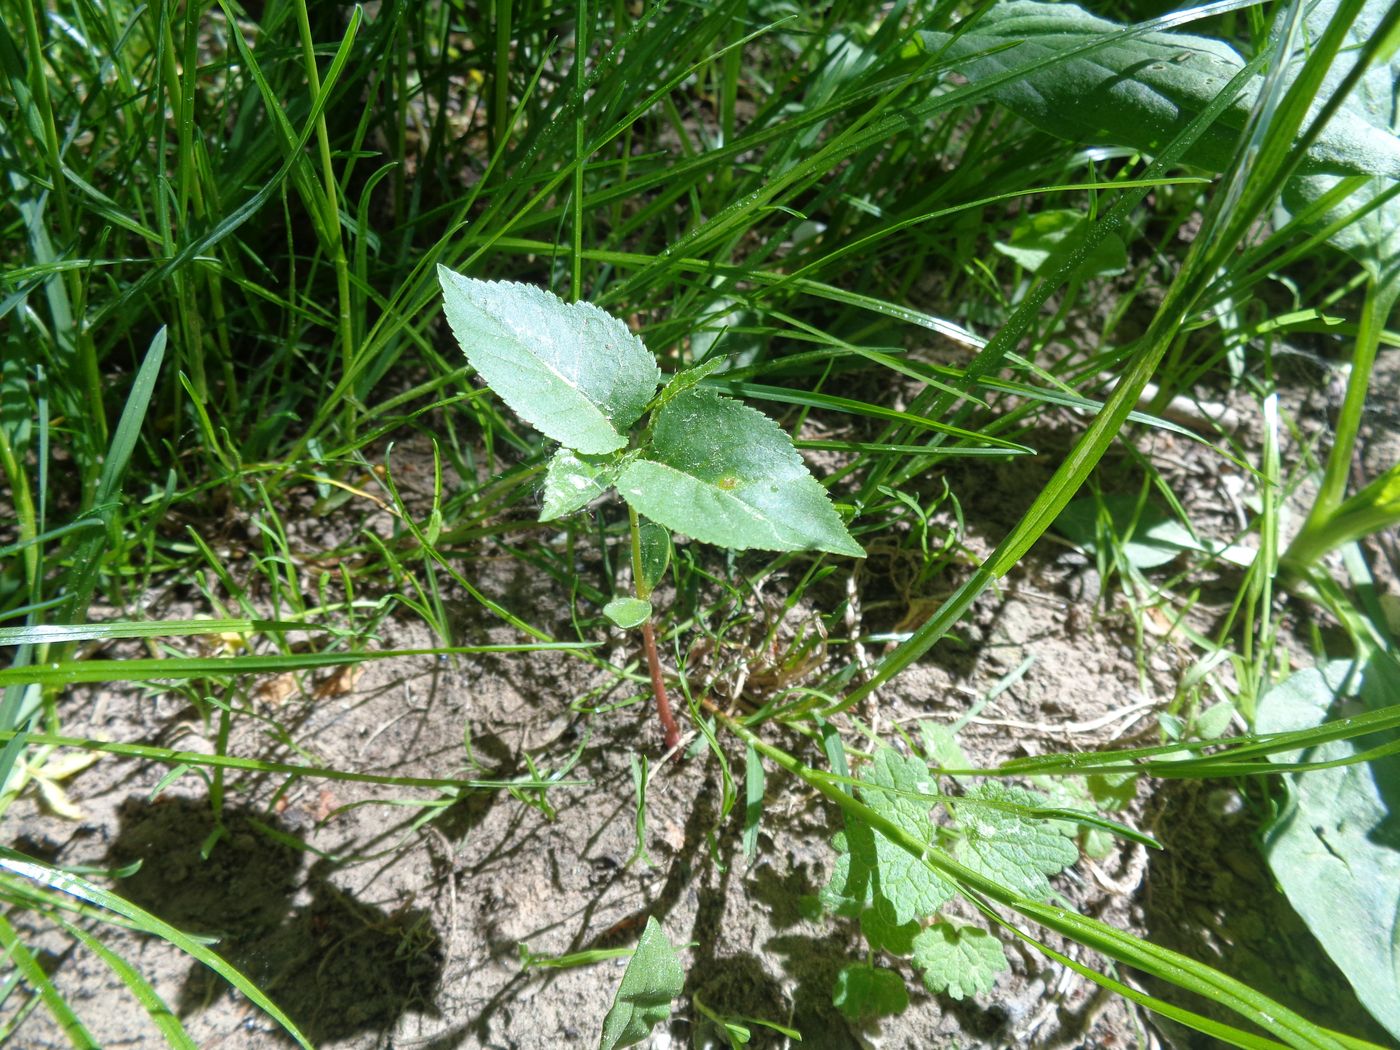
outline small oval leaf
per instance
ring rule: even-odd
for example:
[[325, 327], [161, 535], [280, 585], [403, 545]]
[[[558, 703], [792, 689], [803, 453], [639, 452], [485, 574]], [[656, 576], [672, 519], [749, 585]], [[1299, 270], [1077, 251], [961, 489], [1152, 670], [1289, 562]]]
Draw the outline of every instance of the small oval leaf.
[[552, 457], [547, 468], [543, 489], [543, 503], [539, 517], [539, 521], [549, 521], [564, 517], [580, 509], [607, 492], [616, 479], [618, 465], [613, 462], [601, 462], [591, 457], [581, 456], [567, 448], [560, 448]]
[[623, 629], [630, 629], [641, 625], [649, 619], [652, 613], [652, 606], [649, 600], [632, 597], [618, 597], [607, 603], [603, 609], [604, 615], [616, 626]]

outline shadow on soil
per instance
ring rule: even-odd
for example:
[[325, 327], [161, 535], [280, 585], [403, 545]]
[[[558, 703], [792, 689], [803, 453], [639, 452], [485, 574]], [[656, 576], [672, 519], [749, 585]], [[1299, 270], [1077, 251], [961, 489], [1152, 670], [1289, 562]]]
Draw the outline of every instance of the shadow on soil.
[[[1162, 816], [1153, 830], [1165, 849], [1152, 852], [1143, 898], [1148, 940], [1213, 966], [1293, 1009], [1315, 1023], [1386, 1046], [1394, 1043], [1358, 1002], [1349, 984], [1277, 888], [1257, 841], [1263, 816], [1263, 800], [1242, 797], [1233, 784], [1221, 781], [1183, 782], [1167, 780], [1160, 786], [1157, 800]], [[1239, 1017], [1202, 1000], [1187, 1001], [1180, 989], [1147, 982], [1154, 993], [1230, 1024], [1239, 1024]], [[1184, 1050], [1210, 1050], [1223, 1044], [1203, 1034], [1158, 1021], [1174, 1047]]]
[[[280, 1005], [313, 1044], [389, 1029], [408, 1010], [438, 1017], [435, 1003], [442, 975], [443, 953], [440, 938], [425, 911], [403, 908], [390, 912], [359, 902], [330, 883], [331, 864], [321, 860], [302, 876], [303, 852], [277, 839], [292, 832], [246, 810], [226, 809], [223, 833], [206, 861], [199, 849], [215, 826], [208, 800], [168, 798], [151, 802], [133, 797], [121, 807], [121, 826], [110, 851], [110, 861], [119, 867], [141, 861], [140, 869], [120, 883], [119, 893], [185, 932], [220, 937], [214, 949]], [[222, 978], [195, 962], [186, 976], [176, 1009], [183, 1016], [200, 1010], [227, 987]], [[311, 893], [309, 903], [293, 903], [301, 886]]]

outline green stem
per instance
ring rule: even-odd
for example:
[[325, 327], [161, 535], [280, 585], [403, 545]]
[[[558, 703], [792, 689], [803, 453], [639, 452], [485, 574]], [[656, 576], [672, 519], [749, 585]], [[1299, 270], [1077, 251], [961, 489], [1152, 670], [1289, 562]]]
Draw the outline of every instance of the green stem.
[[1304, 524], [1285, 552], [1282, 562], [1290, 572], [1301, 573], [1334, 544], [1327, 534], [1334, 516], [1342, 504], [1372, 372], [1385, 323], [1398, 295], [1394, 287], [1380, 285], [1372, 274], [1366, 283], [1366, 292], [1358, 325], [1357, 340], [1343, 403], [1337, 421], [1334, 441], [1328, 457], [1320, 490]]
[[[643, 642], [659, 718], [664, 730], [666, 751], [673, 751], [680, 743], [680, 731], [673, 715], [660, 664], [652, 620], [648, 618], [642, 625]], [[652, 589], [643, 572], [643, 566], [639, 515], [629, 504], [628, 510], [635, 597], [641, 600], [649, 600]]]

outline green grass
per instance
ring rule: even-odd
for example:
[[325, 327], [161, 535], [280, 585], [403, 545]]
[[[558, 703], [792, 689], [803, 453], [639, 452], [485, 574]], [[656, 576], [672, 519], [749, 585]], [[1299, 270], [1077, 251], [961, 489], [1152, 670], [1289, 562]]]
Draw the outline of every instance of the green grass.
[[[1339, 50], [1385, 66], [1394, 13], [1347, 0], [1285, 78], [1269, 23], [1303, 11], [1225, 4], [1192, 31], [1227, 35], [1266, 83], [1221, 170], [1191, 165], [1226, 93], [1151, 151], [1065, 142], [1003, 105], [1007, 87], [1064, 68], [1065, 55], [983, 80], [952, 76], [954, 53], [920, 45], [920, 31], [976, 26], [974, 6], [778, 3], [382, 5], [372, 13], [293, 0], [261, 6], [0, 1], [0, 153], [5, 171], [0, 323], [0, 642], [11, 655], [0, 675], [0, 781], [45, 747], [82, 748], [111, 763], [153, 762], [205, 778], [215, 808], [242, 776], [344, 779], [391, 788], [507, 790], [546, 809], [561, 777], [405, 779], [226, 751], [257, 677], [382, 658], [384, 625], [407, 618], [427, 624], [438, 643], [423, 658], [482, 651], [457, 637], [452, 604], [463, 599], [513, 633], [514, 660], [561, 649], [640, 693], [646, 668], [610, 664], [597, 647], [609, 585], [627, 580], [629, 521], [610, 505], [541, 530], [534, 517], [550, 447], [476, 383], [440, 319], [437, 264], [480, 278], [520, 280], [601, 305], [640, 332], [666, 372], [724, 355], [723, 388], [799, 431], [870, 560], [908, 567], [908, 594], [931, 611], [888, 649], [857, 635], [844, 561], [679, 547], [657, 643], [683, 671], [679, 714], [703, 712], [694, 681], [750, 682], [758, 713], [707, 725], [698, 762], [764, 754], [772, 791], [795, 791], [791, 773], [847, 811], [858, 805], [833, 757], [868, 746], [854, 717], [961, 624], [978, 595], [1020, 571], [1069, 501], [1122, 480], [1100, 463], [1121, 450], [1134, 465], [1132, 489], [1193, 532], [1188, 500], [1151, 465], [1154, 433], [1188, 437], [1246, 476], [1259, 498], [1238, 538], [1257, 549], [1232, 607], [1210, 630], [1187, 628], [1193, 663], [1167, 713], [1188, 729], [1141, 750], [1056, 756], [981, 773], [994, 776], [1122, 771], [1160, 778], [1263, 777], [1287, 768], [1265, 756], [1394, 727], [1393, 708], [1285, 740], [1191, 740], [1195, 717], [1224, 695], [1247, 723], [1287, 666], [1279, 635], [1283, 595], [1314, 601], [1358, 655], [1394, 652], [1356, 541], [1398, 520], [1392, 475], [1348, 485], [1377, 353], [1393, 352], [1396, 267], [1391, 247], [1362, 258], [1348, 238], [1391, 208], [1394, 180], [1344, 181], [1280, 218], [1274, 204], [1305, 164], [1314, 104], [1346, 98], [1331, 62]], [[175, 1046], [189, 1037], [139, 973], [103, 945], [103, 924], [136, 925], [203, 957], [213, 953], [94, 883], [9, 851], [0, 857], [1, 941], [18, 977], [0, 998], [47, 1011], [79, 1047], [92, 1039], [25, 942], [28, 918], [42, 919], [109, 965]], [[928, 854], [972, 899], [1034, 941], [1045, 928], [1211, 998], [1290, 1045], [1353, 1045], [1207, 970], [1110, 928], [1023, 899]], [[63, 729], [68, 685], [95, 680], [202, 695], [212, 679], [232, 698], [202, 709], [220, 744], [214, 756], [131, 741], [78, 740]], [[968, 553], [965, 515], [975, 474], [951, 469], [1040, 452], [1052, 432], [1072, 443], [983, 561]], [[1291, 462], [1280, 451], [1300, 427], [1279, 404], [1288, 340], [1333, 348], [1353, 364], [1336, 425]], [[1141, 624], [1150, 606], [1180, 614], [1220, 563], [1220, 551], [1188, 550], [1165, 572], [1134, 567], [1127, 538], [1104, 518], [1094, 553]], [[554, 611], [512, 607], [472, 570], [487, 543], [567, 596], [568, 636], [541, 627]], [[1000, 251], [1032, 215], [1055, 208], [1083, 215], [1078, 237], [1033, 270]], [[1191, 430], [1165, 418], [1171, 399], [1204, 389], [1253, 411], [1240, 433]], [[288, 539], [307, 505], [348, 525], [311, 560]], [[756, 618], [750, 596], [777, 581], [783, 611], [814, 605], [815, 619], [785, 634], [781, 617]], [[409, 492], [394, 445], [430, 449], [431, 483]], [[235, 631], [251, 647], [241, 656], [196, 655], [190, 635]], [[1125, 246], [1126, 273], [1095, 278], [1080, 263], [1113, 239]], [[195, 595], [216, 622], [144, 605], [161, 591]], [[161, 649], [97, 661], [90, 645], [145, 639]], [[1321, 492], [1290, 536], [1284, 511], [1319, 476]], [[1350, 51], [1345, 31], [1356, 14], [1392, 19]], [[616, 696], [575, 701], [602, 733]], [[1207, 1027], [1222, 1023], [1155, 999], [1145, 1004]], [[1106, 972], [1094, 976], [1123, 995], [1142, 996]], [[891, 840], [921, 856], [924, 847], [896, 828]], [[294, 753], [314, 744], [274, 726]], [[98, 601], [118, 622], [90, 623]], [[21, 1045], [23, 1017], [3, 1012]], [[697, 638], [710, 655], [687, 666]], [[602, 570], [578, 572], [584, 550]]]

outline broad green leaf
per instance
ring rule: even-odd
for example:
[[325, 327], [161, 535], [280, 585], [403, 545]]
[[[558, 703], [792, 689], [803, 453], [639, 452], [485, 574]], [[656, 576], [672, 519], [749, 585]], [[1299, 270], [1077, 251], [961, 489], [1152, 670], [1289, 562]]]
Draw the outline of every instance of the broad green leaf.
[[855, 1021], [899, 1014], [907, 1008], [909, 1000], [903, 977], [898, 973], [887, 968], [855, 964], [846, 967], [838, 974], [833, 995], [833, 1004], [846, 1016]]
[[[1329, 237], [1330, 242], [1351, 255], [1392, 289], [1387, 308], [1400, 290], [1400, 197], [1394, 196], [1395, 182], [1400, 173], [1393, 170], [1360, 185], [1344, 201], [1325, 212], [1317, 221], [1319, 227], [1341, 219], [1388, 192], [1393, 195], [1366, 215], [1344, 226]], [[1376, 132], [1400, 142], [1400, 116], [1395, 107], [1395, 93], [1400, 81], [1400, 53], [1392, 53], [1388, 61], [1373, 64], [1345, 101], [1345, 111], [1354, 118], [1366, 121]], [[1294, 212], [1320, 201], [1338, 188], [1341, 180], [1334, 175], [1313, 175], [1292, 180], [1284, 193], [1284, 206]], [[1375, 35], [1390, 6], [1390, 0], [1368, 0], [1348, 32], [1348, 45], [1358, 45]], [[1325, 79], [1318, 97], [1327, 98], [1334, 92], [1352, 67], [1351, 47], [1344, 48]], [[1338, 0], [1320, 0], [1310, 6], [1304, 22], [1312, 33], [1319, 33], [1335, 14]]]
[[1120, 554], [1130, 565], [1142, 571], [1168, 564], [1184, 551], [1202, 551], [1202, 546], [1181, 523], [1151, 502], [1141, 502], [1133, 495], [1111, 494], [1101, 497], [1088, 496], [1072, 501], [1057, 517], [1054, 526], [1062, 535], [1090, 551], [1096, 551], [1100, 545], [1100, 508], [1107, 516], [1111, 542], [1119, 544]]
[[550, 438], [581, 453], [600, 454], [624, 448], [627, 431], [640, 416], [656, 391], [660, 374], [652, 355], [624, 323], [587, 302], [569, 304], [545, 290], [513, 282], [493, 282], [467, 278], [439, 265], [438, 271], [447, 319], [470, 364], [517, 414]]
[[1057, 874], [1075, 863], [1078, 858], [1078, 848], [1066, 835], [1064, 822], [1027, 816], [1017, 812], [1017, 807], [1036, 807], [1045, 805], [1045, 799], [1036, 793], [998, 782], [986, 782], [970, 790], [954, 809], [963, 835], [954, 854], [971, 869], [998, 881], [1020, 895], [1038, 900], [1048, 899], [1052, 891], [1047, 876]]
[[[1233, 49], [1219, 40], [1176, 32], [1152, 32], [1124, 35], [1125, 26], [1091, 15], [1075, 4], [1014, 0], [993, 4], [969, 30], [955, 39], [945, 33], [923, 33], [928, 50], [946, 49], [959, 72], [975, 83], [1077, 51], [1065, 58], [994, 88], [992, 96], [1017, 114], [1051, 134], [1074, 142], [1124, 145], [1155, 155], [1206, 106], [1245, 63]], [[1400, 141], [1344, 105], [1309, 149], [1302, 168], [1303, 173], [1400, 175]], [[1257, 77], [1187, 152], [1185, 161], [1217, 172], [1228, 166], [1263, 81]]]
[[[1058, 249], [1067, 249], [1084, 240], [1089, 228], [1088, 218], [1070, 209], [1051, 209], [1024, 216], [1018, 221], [1008, 242], [997, 242], [993, 246], [996, 251], [1013, 259], [1026, 270], [1037, 273]], [[1123, 273], [1127, 267], [1126, 247], [1118, 236], [1110, 233], [1094, 246], [1076, 272], [1081, 276], [1105, 276]]]
[[[1286, 809], [1264, 833], [1265, 852], [1270, 868], [1289, 901], [1356, 990], [1358, 999], [1390, 1033], [1400, 1040], [1400, 815], [1395, 810], [1400, 794], [1400, 757], [1392, 756], [1374, 761], [1303, 772], [1288, 777], [1291, 799]], [[1260, 697], [1256, 723], [1258, 732], [1286, 732], [1320, 726], [1335, 701], [1360, 687], [1361, 699], [1373, 708], [1391, 706], [1400, 701], [1400, 678], [1377, 656], [1361, 675], [1351, 663], [1337, 662], [1296, 673]], [[1362, 742], [1332, 741], [1311, 750], [1271, 755], [1274, 760], [1344, 760], [1356, 755]], [[1394, 732], [1366, 738], [1364, 745], [1374, 746], [1397, 737]]]
[[671, 529], [707, 543], [733, 549], [799, 550], [816, 549], [863, 558], [864, 552], [846, 530], [822, 486], [810, 474], [787, 436], [773, 420], [752, 408], [710, 390], [690, 389], [678, 395], [655, 414], [651, 444], [625, 468], [616, 487], [637, 512]]
[[543, 490], [543, 503], [539, 517], [539, 521], [549, 521], [564, 517], [582, 508], [605, 493], [615, 482], [619, 467], [617, 463], [588, 456], [581, 456], [569, 448], [559, 448], [551, 459], [547, 467]]
[[1009, 968], [1000, 942], [987, 931], [976, 927], [955, 925], [948, 922], [938, 922], [922, 931], [914, 940], [914, 965], [923, 972], [923, 981], [928, 989], [936, 994], [945, 992], [955, 1000], [991, 991], [995, 984], [996, 976]]
[[[885, 923], [898, 926], [917, 918], [931, 916], [956, 893], [955, 887], [903, 848], [868, 829], [869, 845], [849, 823], [847, 830], [853, 858], [853, 873], [860, 874], [856, 865], [862, 862], [871, 869], [874, 906], [882, 909]], [[935, 832], [930, 818], [931, 802], [910, 795], [931, 794], [936, 788], [927, 766], [917, 758], [900, 756], [893, 748], [881, 748], [861, 779], [858, 795], [866, 804], [921, 841], [931, 843]]]
[[619, 628], [628, 629], [639, 626], [650, 618], [652, 611], [652, 606], [649, 600], [632, 597], [618, 597], [608, 602], [603, 609], [604, 615]]
[[646, 1037], [654, 1026], [670, 1017], [671, 1002], [684, 990], [685, 974], [678, 956], [655, 919], [649, 917], [645, 929], [620, 983], [612, 1006], [605, 1018], [600, 1043], [600, 1050], [611, 1050], [636, 1044]]

